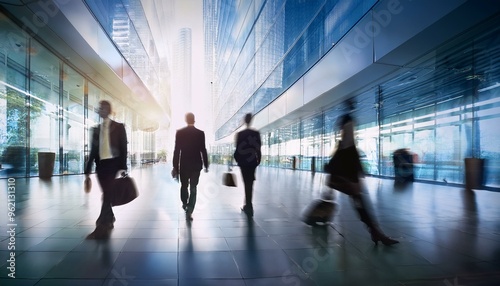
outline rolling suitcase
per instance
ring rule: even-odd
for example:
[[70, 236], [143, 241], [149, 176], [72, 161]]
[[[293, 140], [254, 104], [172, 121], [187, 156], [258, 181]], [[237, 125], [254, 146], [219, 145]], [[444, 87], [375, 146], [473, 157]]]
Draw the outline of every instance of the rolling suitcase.
[[305, 209], [302, 214], [302, 221], [307, 224], [312, 226], [317, 225], [323, 224], [327, 224], [332, 221], [337, 205], [333, 200], [332, 194], [331, 192], [327, 192], [323, 194], [321, 199], [317, 199], [312, 201]]

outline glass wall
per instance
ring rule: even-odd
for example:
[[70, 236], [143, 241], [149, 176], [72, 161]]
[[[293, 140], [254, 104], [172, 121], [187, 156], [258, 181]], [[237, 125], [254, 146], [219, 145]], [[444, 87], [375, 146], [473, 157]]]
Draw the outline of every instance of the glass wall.
[[28, 35], [16, 27], [12, 22], [3, 20], [0, 23], [0, 32], [1, 36], [0, 47], [0, 153], [2, 156], [0, 160], [1, 167], [0, 172], [3, 176], [24, 176], [30, 163], [29, 148], [29, 139], [27, 135], [29, 128], [28, 120], [30, 111], [29, 107], [29, 98], [26, 92], [27, 88], [27, 76], [28, 72], [27, 61], [29, 50], [29, 39]]
[[140, 116], [122, 102], [91, 82], [75, 69], [64, 62], [47, 48], [24, 32], [4, 15], [0, 13], [0, 34], [2, 39], [0, 43], [0, 178], [34, 176], [38, 176], [39, 169], [38, 152], [55, 152], [54, 175], [82, 174], [88, 157], [91, 128], [100, 122], [97, 109], [100, 100], [107, 100], [111, 101], [113, 112], [110, 118], [125, 124], [130, 150], [139, 157], [152, 156], [155, 149], [155, 133], [139, 131], [135, 127]]
[[241, 125], [241, 118], [248, 112], [257, 113], [277, 98], [295, 82], [337, 43], [370, 9], [378, 1], [344, 0], [311, 0], [309, 1], [217, 1], [215, 5], [218, 12], [204, 15], [218, 22], [218, 29], [207, 42], [213, 43], [216, 56], [212, 57], [216, 62], [208, 65], [214, 67], [213, 73], [208, 76], [213, 79], [213, 89], [216, 93], [214, 100], [216, 139], [222, 138], [230, 134]]
[[84, 152], [85, 132], [87, 132], [85, 128], [85, 79], [71, 67], [64, 64], [62, 74], [62, 92], [60, 113], [61, 117], [60, 138], [62, 145], [62, 157], [60, 161], [61, 166], [60, 173], [65, 174], [81, 174], [84, 170], [85, 159]]
[[313, 117], [303, 120], [301, 124], [300, 136], [301, 142], [301, 152], [299, 157], [299, 161], [298, 168], [305, 170], [312, 170], [316, 168], [317, 164], [321, 165], [322, 159], [323, 158], [319, 155], [323, 153], [322, 151], [323, 145], [322, 146], [324, 131], [324, 121], [323, 114], [319, 114]]
[[[356, 119], [355, 138], [365, 172], [370, 175], [394, 177], [393, 152], [404, 147], [413, 153], [414, 175], [416, 180], [430, 182], [464, 184], [466, 158], [480, 158], [485, 160], [484, 186], [494, 189], [500, 188], [500, 131], [500, 59], [500, 17], [478, 28], [475, 34], [441, 47], [409, 65], [414, 68], [406, 70], [366, 92], [353, 96], [357, 106], [352, 116]], [[262, 134], [264, 159], [262, 164], [266, 166], [290, 168], [290, 157], [297, 156], [297, 169], [312, 170], [313, 160], [317, 171], [321, 171], [323, 164], [327, 161], [339, 139], [336, 121], [345, 111], [342, 104], [325, 109], [310, 117], [300, 119], [292, 124], [266, 131]]]
[[39, 170], [38, 160], [37, 156], [38, 152], [52, 152], [56, 154], [54, 169], [54, 174], [61, 174], [63, 154], [59, 152], [59, 147], [63, 147], [60, 141], [60, 135], [62, 131], [62, 116], [60, 108], [60, 87], [61, 68], [62, 64], [58, 58], [41, 45], [32, 40], [32, 49], [37, 52], [30, 56], [30, 112], [29, 124], [30, 122], [30, 148], [33, 164], [30, 168], [30, 175], [37, 175]]
[[[156, 48], [156, 44], [150, 29], [148, 20], [146, 16], [140, 0], [109, 0], [105, 1], [97, 0], [85, 0], [85, 2], [104, 30], [117, 47], [124, 58], [134, 70], [134, 71], [151, 91], [153, 95], [166, 95], [166, 91], [160, 89], [159, 86], [163, 79], [160, 78], [160, 59]], [[157, 99], [161, 100], [163, 98], [159, 97]]]

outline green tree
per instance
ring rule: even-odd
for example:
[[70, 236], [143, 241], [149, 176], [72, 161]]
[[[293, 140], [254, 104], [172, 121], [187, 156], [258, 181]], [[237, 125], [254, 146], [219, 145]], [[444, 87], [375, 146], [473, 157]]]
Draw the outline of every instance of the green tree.
[[22, 93], [10, 88], [7, 88], [6, 98], [6, 132], [2, 141], [6, 144], [1, 144], [6, 147], [2, 152], [2, 161], [11, 165], [16, 169], [22, 168], [25, 164], [26, 160], [26, 154], [28, 130], [28, 119], [34, 120], [40, 116], [43, 108], [43, 102], [37, 101], [30, 103], [29, 108], [27, 106], [27, 101], [26, 96]]

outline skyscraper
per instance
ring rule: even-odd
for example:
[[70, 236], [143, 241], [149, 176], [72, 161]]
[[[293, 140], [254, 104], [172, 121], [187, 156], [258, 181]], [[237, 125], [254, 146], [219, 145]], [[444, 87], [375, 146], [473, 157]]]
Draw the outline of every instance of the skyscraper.
[[192, 106], [192, 41], [191, 28], [181, 28], [178, 33], [174, 56], [173, 83], [173, 90], [172, 94], [173, 98], [173, 105], [175, 109], [172, 116], [177, 119], [179, 118], [183, 118], [183, 114], [191, 110]]

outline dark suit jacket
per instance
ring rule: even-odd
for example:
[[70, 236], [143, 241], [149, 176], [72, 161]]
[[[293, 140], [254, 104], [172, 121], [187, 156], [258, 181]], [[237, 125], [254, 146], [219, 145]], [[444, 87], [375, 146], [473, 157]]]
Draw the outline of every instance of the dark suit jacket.
[[209, 166], [207, 152], [205, 145], [205, 137], [204, 132], [193, 126], [187, 126], [187, 127], [177, 130], [175, 140], [175, 145], [173, 157], [173, 167], [180, 172], [185, 171], [197, 171], [202, 169], [204, 165], [206, 169]]
[[[109, 135], [111, 152], [114, 158], [117, 158], [118, 166], [118, 170], [127, 170], [127, 140], [125, 128], [123, 124], [110, 120], [109, 130], [110, 134]], [[91, 170], [94, 160], [96, 164], [96, 171], [98, 171], [100, 162], [99, 151], [99, 145], [100, 125], [97, 126], [92, 129], [91, 149], [85, 170], [85, 174], [89, 174]]]
[[247, 128], [247, 129], [241, 131], [236, 134], [236, 149], [234, 153], [234, 158], [240, 167], [255, 167], [259, 165], [261, 161], [261, 142], [260, 133], [255, 130]]

